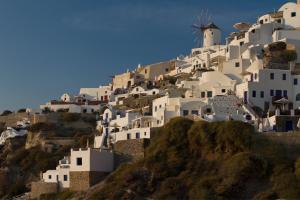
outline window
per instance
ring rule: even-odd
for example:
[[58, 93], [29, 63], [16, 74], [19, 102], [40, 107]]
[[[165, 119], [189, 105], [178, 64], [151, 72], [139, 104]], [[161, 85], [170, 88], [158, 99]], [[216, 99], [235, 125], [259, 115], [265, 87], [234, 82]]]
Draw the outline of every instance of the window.
[[64, 175], [63, 178], [64, 181], [68, 181], [68, 175]]
[[291, 17], [296, 17], [297, 15], [297, 13], [296, 12], [292, 12], [291, 15]]
[[252, 29], [252, 31], [250, 32], [255, 33], [256, 31], [256, 29]]
[[260, 97], [263, 98], [264, 98], [264, 91], [261, 91], [260, 93]]
[[257, 73], [254, 74], [254, 78], [256, 81], [257, 77]]
[[274, 96], [274, 90], [270, 90], [270, 96]]
[[294, 85], [298, 85], [298, 79], [296, 77], [294, 80]]
[[131, 138], [131, 134], [129, 133], [127, 133], [127, 140], [130, 140]]
[[192, 110], [191, 114], [192, 112], [192, 115], [199, 115], [199, 114], [198, 110]]
[[201, 92], [201, 98], [205, 98], [205, 92]]
[[147, 74], [147, 69], [145, 69], [145, 74]]
[[280, 18], [279, 20], [278, 18], [277, 23], [281, 23], [282, 22]]
[[287, 90], [284, 90], [283, 92], [283, 96], [287, 98], [288, 97], [287, 92]]
[[144, 136], [148, 135], [147, 134], [147, 132], [144, 132]]
[[282, 74], [282, 80], [286, 80], [286, 74]]
[[157, 106], [155, 106], [155, 113], [157, 110]]
[[76, 162], [77, 166], [82, 166], [82, 159], [83, 158], [79, 157], [77, 159], [76, 157]]
[[240, 63], [238, 62], [236, 62], [235, 65], [235, 67], [240, 67]]
[[282, 91], [280, 90], [276, 90], [275, 93], [276, 97], [282, 97]]
[[136, 139], [140, 139], [140, 133], [138, 131], [136, 134]]
[[183, 116], [187, 116], [189, 113], [189, 111], [187, 110], [183, 110]]
[[167, 68], [164, 70], [167, 72], [170, 70]]
[[208, 91], [207, 93], [207, 97], [210, 98], [212, 97], [212, 91]]
[[270, 73], [270, 79], [273, 80], [274, 80], [274, 73]]
[[252, 97], [255, 98], [256, 96], [256, 91], [254, 89], [252, 92]]
[[224, 93], [226, 92], [226, 89], [222, 89], [221, 92]]
[[264, 23], [263, 20], [260, 20], [260, 24], [263, 24]]
[[48, 179], [52, 179], [52, 176], [50, 175], [48, 175]]
[[240, 46], [243, 46], [244, 44], [244, 42], [240, 42]]
[[296, 95], [296, 101], [300, 101], [300, 93]]
[[139, 88], [136, 88], [136, 91], [139, 91]]

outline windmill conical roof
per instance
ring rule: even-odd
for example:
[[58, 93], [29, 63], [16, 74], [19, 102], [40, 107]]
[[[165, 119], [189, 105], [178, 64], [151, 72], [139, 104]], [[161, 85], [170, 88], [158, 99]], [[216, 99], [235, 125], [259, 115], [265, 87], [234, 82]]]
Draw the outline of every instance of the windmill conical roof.
[[201, 27], [203, 28], [201, 28], [203, 31], [207, 29], [219, 29], [218, 25], [217, 27], [213, 22], [211, 23], [210, 23], [204, 26]]

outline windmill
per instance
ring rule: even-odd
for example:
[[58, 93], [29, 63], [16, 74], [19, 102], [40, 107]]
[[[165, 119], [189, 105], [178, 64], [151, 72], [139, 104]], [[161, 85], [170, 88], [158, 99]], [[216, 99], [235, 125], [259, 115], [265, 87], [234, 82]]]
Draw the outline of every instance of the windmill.
[[196, 43], [197, 47], [201, 47], [202, 42], [203, 38], [203, 32], [207, 24], [211, 23], [211, 14], [210, 16], [208, 10], [204, 11], [205, 10], [201, 10], [201, 12], [199, 16], [197, 16], [195, 23], [191, 26], [193, 30], [193, 33], [195, 36], [194, 42]]

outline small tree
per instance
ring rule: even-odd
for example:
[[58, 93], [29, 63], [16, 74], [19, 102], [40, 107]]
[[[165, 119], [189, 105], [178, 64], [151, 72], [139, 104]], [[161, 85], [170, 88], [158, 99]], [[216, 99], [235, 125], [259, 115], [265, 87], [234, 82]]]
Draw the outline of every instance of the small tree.
[[7, 116], [13, 113], [11, 112], [13, 111], [8, 110], [4, 110], [6, 111], [2, 111], [4, 112], [0, 115], [3, 116]]
[[42, 111], [43, 114], [46, 114], [51, 112], [50, 108], [49, 107], [45, 107]]
[[26, 111], [26, 109], [24, 108], [22, 108], [18, 110], [18, 113], [25, 113]]

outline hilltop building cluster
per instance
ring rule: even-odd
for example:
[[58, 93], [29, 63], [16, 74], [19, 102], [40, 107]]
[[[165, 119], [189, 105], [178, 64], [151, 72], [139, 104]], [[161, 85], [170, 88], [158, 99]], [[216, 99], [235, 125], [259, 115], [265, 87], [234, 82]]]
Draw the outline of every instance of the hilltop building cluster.
[[300, 61], [300, 20], [300, 0], [296, 3], [291, 2], [283, 5], [278, 11], [269, 13], [259, 17], [256, 23], [250, 24], [242, 22], [234, 25], [237, 30], [226, 38], [226, 43], [222, 45], [221, 30], [213, 22], [201, 27], [203, 34], [203, 47], [192, 49], [190, 55], [180, 56], [175, 59], [148, 65], [139, 65], [135, 70], [114, 76], [110, 84], [96, 88], [82, 88], [78, 95], [63, 94], [59, 100], [55, 100], [41, 106], [41, 109], [49, 111], [59, 111], [83, 113], [99, 112], [97, 128], [100, 134], [95, 137], [94, 148], [72, 150], [70, 158], [64, 158], [59, 164], [56, 170], [48, 171], [42, 175], [45, 182], [55, 182], [64, 188], [69, 188], [74, 180], [77, 184], [79, 176], [75, 176], [73, 172], [80, 173], [87, 172], [89, 177], [96, 177], [102, 173], [111, 172], [114, 168], [113, 153], [109, 150], [112, 145], [120, 141], [143, 139], [150, 139], [153, 130], [164, 125], [172, 118], [179, 116], [197, 120], [213, 121], [238, 120], [252, 124], [259, 132], [288, 132], [298, 129], [300, 114]]

